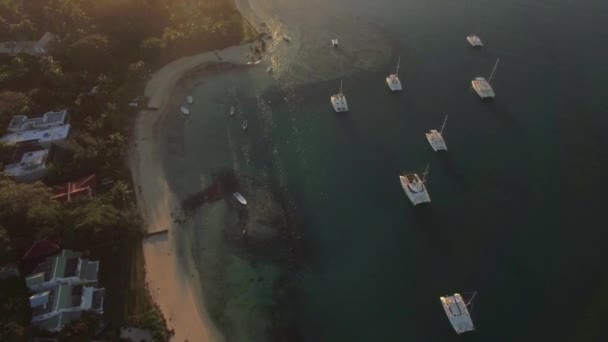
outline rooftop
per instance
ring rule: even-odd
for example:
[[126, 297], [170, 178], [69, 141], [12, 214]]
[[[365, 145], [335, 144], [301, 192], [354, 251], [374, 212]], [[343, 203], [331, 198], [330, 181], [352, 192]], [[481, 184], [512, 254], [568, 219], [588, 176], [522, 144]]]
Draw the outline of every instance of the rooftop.
[[50, 312], [54, 310], [55, 304], [57, 301], [57, 293], [59, 289], [58, 288], [34, 294], [30, 298], [30, 306], [32, 310], [32, 317], [35, 318], [41, 316]]
[[59, 126], [52, 126], [47, 128], [18, 131], [18, 132], [7, 134], [1, 138], [2, 142], [12, 145], [23, 142], [32, 141], [36, 141], [42, 144], [66, 139], [69, 134], [71, 127], [70, 123]]
[[59, 126], [63, 125], [67, 123], [67, 111], [66, 109], [58, 111], [50, 111], [44, 114], [40, 117], [33, 118], [29, 118], [25, 115], [20, 115], [14, 116], [9, 124], [8, 131], [11, 132], [18, 132], [46, 128], [55, 126]]
[[96, 184], [96, 175], [93, 174], [76, 180], [61, 184], [53, 186], [51, 199], [69, 201], [74, 198], [83, 196], [88, 197], [92, 197], [94, 193]]
[[53, 279], [77, 277], [83, 281], [97, 281], [99, 266], [99, 261], [91, 261], [85, 258], [81, 258], [81, 254], [70, 250], [64, 250], [59, 254], [49, 258], [37, 265], [31, 275], [26, 278], [26, 285], [31, 288], [44, 283]]
[[27, 260], [50, 255], [58, 251], [60, 248], [59, 246], [45, 239], [43, 240], [39, 240], [33, 243], [29, 250], [25, 253], [22, 259]]
[[49, 149], [45, 149], [36, 151], [28, 152], [24, 154], [19, 162], [7, 165], [5, 167], [4, 171], [12, 176], [17, 177], [22, 176], [42, 170], [46, 167], [46, 161], [49, 153]]

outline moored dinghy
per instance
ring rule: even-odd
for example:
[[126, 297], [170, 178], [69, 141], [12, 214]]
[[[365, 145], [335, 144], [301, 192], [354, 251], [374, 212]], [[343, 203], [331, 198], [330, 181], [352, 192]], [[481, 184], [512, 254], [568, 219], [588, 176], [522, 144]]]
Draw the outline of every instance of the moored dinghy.
[[192, 104], [193, 102], [193, 98], [192, 96], [188, 96], [186, 97], [186, 101], [188, 104]]
[[241, 204], [246, 205], [247, 205], [247, 200], [238, 192], [236, 192], [232, 194]]
[[231, 117], [232, 116], [235, 114], [235, 106], [231, 106], [230, 109], [229, 113]]
[[332, 42], [332, 46], [334, 47], [338, 47], [339, 44], [338, 39], [332, 39], [331, 42]]
[[242, 124], [242, 129], [245, 130], [247, 129], [248, 125], [248, 124], [247, 120], [244, 120]]
[[459, 293], [456, 293], [451, 296], [444, 296], [440, 297], [441, 302], [445, 312], [449, 320], [457, 334], [461, 334], [470, 331], [474, 331], [475, 329], [467, 306], [471, 303], [475, 296], [475, 293], [467, 304]]
[[181, 106], [180, 109], [181, 112], [186, 115], [189, 115], [190, 113], [189, 109], [185, 106]]

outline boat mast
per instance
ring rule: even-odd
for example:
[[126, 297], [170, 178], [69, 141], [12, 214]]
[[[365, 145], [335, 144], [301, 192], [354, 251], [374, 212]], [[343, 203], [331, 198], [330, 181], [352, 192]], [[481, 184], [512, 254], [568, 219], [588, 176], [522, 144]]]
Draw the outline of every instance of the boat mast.
[[423, 172], [423, 177], [422, 182], [425, 183], [426, 181], [427, 176], [429, 169], [429, 164], [427, 163], [425, 170], [424, 174]]
[[447, 113], [443, 123], [441, 127], [440, 133], [442, 134], [444, 129], [447, 122], [448, 116], [448, 115]]
[[488, 82], [489, 83], [491, 84], [492, 81], [496, 71], [496, 69], [500, 59], [498, 57], [497, 60], [494, 66], [494, 68], [493, 68], [490, 76]]
[[469, 306], [475, 298], [477, 294], [477, 291], [475, 291], [468, 302], [467, 301], [466, 305]]
[[398, 62], [396, 68], [395, 76], [396, 74], [397, 76], [399, 71], [400, 65], [400, 57], [399, 55]]

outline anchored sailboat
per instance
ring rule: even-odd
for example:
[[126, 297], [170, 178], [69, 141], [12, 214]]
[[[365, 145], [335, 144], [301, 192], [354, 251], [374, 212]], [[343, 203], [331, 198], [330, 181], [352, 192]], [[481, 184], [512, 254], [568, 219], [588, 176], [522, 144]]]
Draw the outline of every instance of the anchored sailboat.
[[434, 151], [445, 150], [447, 151], [447, 146], [443, 138], [442, 134], [445, 128], [446, 123], [447, 123], [448, 116], [447, 114], [439, 132], [436, 130], [431, 130], [427, 133], [425, 134], [427, 139]]
[[498, 58], [495, 64], [491, 74], [488, 80], [483, 77], [477, 77], [473, 80], [471, 82], [474, 89], [480, 97], [482, 99], [490, 98], [494, 98], [495, 94], [493, 89], [491, 83], [495, 75], [496, 69], [498, 65], [500, 59]]
[[403, 188], [406, 194], [410, 200], [415, 206], [419, 204], [425, 203], [429, 203], [431, 200], [425, 185], [426, 177], [428, 173], [429, 165], [427, 164], [422, 180], [420, 178], [417, 173], [413, 173], [400, 175], [400, 181]]
[[342, 88], [342, 82], [341, 80], [340, 92], [337, 94], [331, 96], [330, 99], [335, 112], [344, 112], [348, 111], [348, 106], [346, 98], [343, 93]]
[[398, 62], [396, 66], [396, 69], [395, 74], [390, 74], [390, 75], [386, 77], [386, 81], [389, 87], [393, 92], [402, 90], [402, 86], [400, 81], [398, 75], [400, 64], [400, 58], [399, 56]]
[[445, 312], [453, 327], [457, 334], [461, 334], [466, 332], [475, 330], [468, 308], [475, 297], [476, 291], [469, 301], [465, 302], [460, 294], [456, 293], [451, 296], [444, 296], [440, 297], [441, 302]]

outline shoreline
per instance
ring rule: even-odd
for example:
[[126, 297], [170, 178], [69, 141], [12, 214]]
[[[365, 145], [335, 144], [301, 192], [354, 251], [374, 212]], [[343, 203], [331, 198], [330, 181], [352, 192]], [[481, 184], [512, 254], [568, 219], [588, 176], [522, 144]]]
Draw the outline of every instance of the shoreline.
[[[154, 73], [145, 88], [144, 95], [149, 97], [149, 106], [158, 108], [157, 112], [146, 110], [138, 112], [128, 159], [135, 187], [138, 206], [148, 233], [168, 228], [168, 234], [142, 240], [146, 274], [146, 283], [150, 291], [152, 298], [163, 314], [167, 323], [167, 328], [174, 331], [173, 340], [180, 341], [198, 341], [202, 338], [206, 341], [223, 341], [224, 338], [212, 321], [205, 307], [199, 284], [203, 281], [191, 268], [183, 264], [182, 256], [184, 251], [177, 251], [176, 230], [180, 226], [173, 221], [171, 213], [174, 208], [179, 206], [179, 201], [172, 192], [165, 177], [160, 149], [161, 121], [167, 114], [177, 114], [177, 109], [168, 108], [174, 90], [188, 72], [206, 63], [218, 62], [217, 50], [183, 58], [170, 63]], [[238, 64], [245, 64], [249, 45], [246, 43], [221, 50], [222, 62]]]

